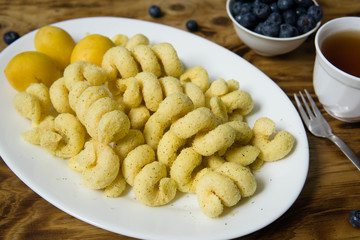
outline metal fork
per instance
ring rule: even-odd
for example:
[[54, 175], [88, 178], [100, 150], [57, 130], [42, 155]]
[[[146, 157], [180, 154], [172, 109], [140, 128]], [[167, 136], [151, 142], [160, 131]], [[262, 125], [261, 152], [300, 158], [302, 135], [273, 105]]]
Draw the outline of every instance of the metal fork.
[[307, 127], [310, 132], [314, 135], [318, 137], [327, 138], [337, 145], [342, 151], [351, 161], [360, 171], [360, 159], [348, 146], [345, 142], [335, 135], [333, 133], [330, 125], [322, 115], [320, 111], [316, 105], [314, 101], [306, 89], [304, 90], [311, 107], [311, 109], [301, 91], [299, 93], [306, 110], [306, 113], [299, 99], [295, 93], [294, 97], [301, 116], [303, 121]]

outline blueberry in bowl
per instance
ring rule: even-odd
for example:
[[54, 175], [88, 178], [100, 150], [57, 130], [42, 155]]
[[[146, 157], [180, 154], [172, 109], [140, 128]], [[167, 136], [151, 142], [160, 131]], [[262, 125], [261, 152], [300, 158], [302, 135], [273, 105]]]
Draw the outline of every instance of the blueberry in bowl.
[[226, 7], [229, 17], [232, 21], [236, 32], [240, 39], [257, 53], [264, 56], [273, 56], [287, 53], [294, 50], [299, 46], [313, 33], [319, 28], [323, 14], [322, 10], [318, 3], [314, 0], [227, 0]]

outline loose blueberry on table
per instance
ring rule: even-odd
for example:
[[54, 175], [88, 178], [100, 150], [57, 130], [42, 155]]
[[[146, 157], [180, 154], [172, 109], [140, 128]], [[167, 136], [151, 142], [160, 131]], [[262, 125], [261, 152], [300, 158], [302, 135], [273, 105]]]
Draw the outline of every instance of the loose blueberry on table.
[[198, 29], [198, 23], [194, 20], [190, 20], [186, 22], [186, 27], [188, 30], [194, 32], [192, 31], [197, 31]]
[[316, 6], [312, 0], [235, 0], [230, 7], [231, 14], [238, 23], [248, 29], [255, 32], [266, 36], [283, 38], [294, 37], [312, 30], [321, 19], [323, 14], [321, 7], [317, 5]]
[[17, 32], [13, 31], [9, 31], [5, 33], [3, 37], [4, 42], [9, 45], [10, 44], [19, 38], [19, 34]]
[[161, 17], [162, 13], [161, 9], [160, 7], [156, 5], [153, 5], [149, 7], [148, 11], [150, 15], [151, 16], [155, 18], [157, 18]]
[[360, 210], [354, 210], [350, 212], [349, 217], [349, 221], [352, 226], [356, 228], [360, 228]]

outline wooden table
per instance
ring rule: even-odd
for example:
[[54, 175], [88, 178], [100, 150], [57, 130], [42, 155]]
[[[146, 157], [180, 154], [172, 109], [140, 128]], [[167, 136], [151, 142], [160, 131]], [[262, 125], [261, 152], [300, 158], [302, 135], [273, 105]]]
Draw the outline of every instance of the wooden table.
[[[172, 0], [163, 1], [133, 0], [110, 1], [112, 0], [93, 1], [70, 0], [56, 1], [47, 0], [27, 1], [15, 0], [9, 1], [1, 0], [0, 5], [0, 36], [11, 29], [22, 35], [48, 24], [68, 19], [95, 16], [115, 16], [140, 19], [164, 24], [184, 30], [186, 21], [190, 19], [196, 19], [201, 27], [196, 34], [212, 41], [234, 52], [254, 65], [274, 80], [293, 101], [292, 94], [306, 88], [315, 97], [312, 82], [312, 74], [315, 52], [312, 36], [294, 52], [281, 56], [269, 58], [257, 55], [240, 41], [235, 34], [232, 24], [227, 16], [225, 8], [225, 0], [214, 0], [202, 1], [190, 0], [186, 1]], [[360, 209], [360, 173], [341, 152], [337, 147], [328, 140], [315, 137], [308, 132], [308, 138], [310, 149], [310, 164], [308, 176], [303, 190], [294, 204], [286, 213], [273, 223], [263, 229], [244, 237], [243, 239], [360, 239], [360, 230], [352, 227], [348, 221], [349, 212], [354, 209]], [[0, 239], [12, 240], [21, 239], [133, 239], [103, 230], [83, 222], [63, 212], [40, 197], [16, 177], [3, 161], [0, 161]], [[318, 0], [324, 11], [323, 22], [341, 16], [360, 16], [360, 0]], [[333, 118], [323, 111], [324, 115], [337, 135], [346, 141], [356, 154], [360, 156], [360, 123], [345, 123]], [[153, 4], [159, 5], [166, 14], [157, 20], [149, 16], [148, 7]], [[1, 40], [0, 49], [4, 49], [7, 45]]]

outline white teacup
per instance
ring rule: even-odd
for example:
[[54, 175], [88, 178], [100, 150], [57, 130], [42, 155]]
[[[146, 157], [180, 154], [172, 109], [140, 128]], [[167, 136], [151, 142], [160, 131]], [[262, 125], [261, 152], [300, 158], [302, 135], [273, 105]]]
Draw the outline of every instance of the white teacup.
[[330, 62], [327, 60], [321, 51], [321, 47], [324, 40], [329, 36], [340, 31], [349, 30], [355, 30], [360, 31], [360, 17], [342, 17], [330, 21], [321, 26], [316, 34], [315, 40], [316, 54], [313, 77], [313, 82], [316, 95], [326, 111], [335, 118], [347, 122], [356, 122], [360, 121], [360, 78], [349, 74], [336, 67]]

